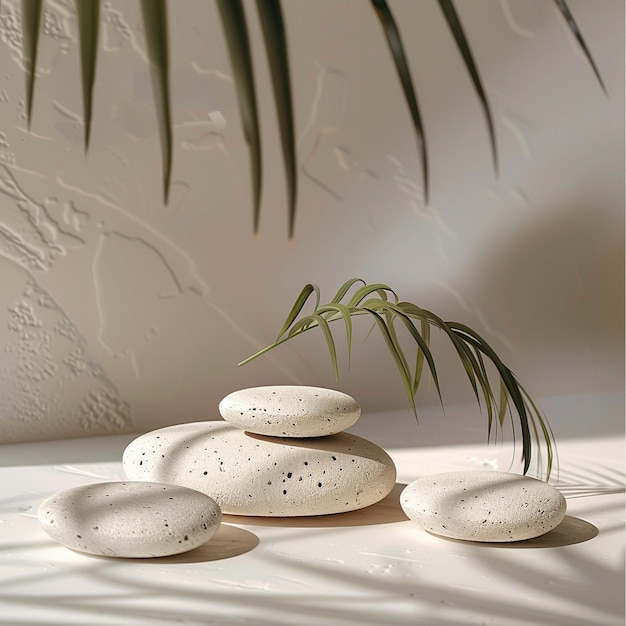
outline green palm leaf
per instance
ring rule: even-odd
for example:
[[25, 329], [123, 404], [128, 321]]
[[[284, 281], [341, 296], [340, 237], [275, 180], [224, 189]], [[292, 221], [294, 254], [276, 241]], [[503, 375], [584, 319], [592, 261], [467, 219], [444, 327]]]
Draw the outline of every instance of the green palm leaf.
[[406, 360], [403, 355], [402, 351], [396, 343], [392, 335], [381, 316], [374, 310], [363, 307], [363, 309], [372, 315], [391, 354], [398, 369], [412, 411], [417, 417], [417, 411], [413, 394], [412, 395], [411, 375], [406, 364]]
[[480, 406], [480, 399], [475, 371], [464, 347], [458, 337], [452, 331], [448, 324], [439, 317], [430, 311], [426, 310], [411, 303], [402, 302], [398, 305], [409, 316], [425, 320], [430, 324], [445, 332], [452, 343], [457, 353], [472, 387], [475, 396]]
[[297, 188], [297, 179], [292, 97], [286, 37], [280, 1], [276, 0], [257, 0], [257, 7], [263, 32], [265, 45], [271, 73], [280, 130], [282, 150], [286, 174], [288, 205], [288, 231], [290, 239], [294, 236]]
[[315, 310], [318, 307], [320, 298], [320, 292], [317, 285], [307, 284], [302, 290], [287, 317], [280, 331], [279, 331], [277, 340], [280, 339], [293, 323], [308, 300], [312, 293], [316, 293], [316, 301]]
[[[403, 366], [403, 370], [406, 374], [409, 385], [407, 388], [409, 393], [413, 396], [412, 392], [414, 385], [409, 364], [397, 336], [395, 325], [395, 318], [392, 312], [387, 308], [383, 308], [380, 312], [384, 317], [386, 327], [389, 333], [389, 335], [400, 358]], [[366, 302], [362, 308], [369, 309], [369, 308]]]
[[331, 301], [333, 303], [337, 303], [341, 301], [353, 285], [360, 282], [365, 286], [365, 282], [361, 279], [355, 278], [347, 281], [340, 287], [335, 295]]
[[[444, 321], [432, 312], [408, 302], [399, 302], [396, 293], [387, 285], [381, 283], [367, 284], [357, 278], [343, 284], [331, 303], [319, 306], [319, 290], [313, 285], [307, 285], [301, 292], [291, 310], [275, 342], [240, 363], [247, 363], [283, 343], [319, 325], [328, 347], [335, 376], [338, 381], [338, 364], [336, 348], [329, 323], [343, 319], [348, 340], [348, 354], [351, 349], [352, 327], [350, 318], [360, 315], [370, 316], [385, 342], [400, 375], [410, 407], [417, 417], [415, 398], [425, 360], [443, 405], [435, 363], [429, 347], [431, 325], [442, 330], [454, 346], [470, 382], [479, 406], [482, 398], [486, 406], [489, 441], [494, 428], [502, 428], [508, 408], [513, 427], [513, 435], [515, 439], [515, 420], [510, 410], [512, 405], [517, 415], [517, 423], [521, 432], [524, 473], [529, 470], [533, 452], [533, 438], [538, 448], [538, 465], [541, 466], [541, 447], [543, 442], [547, 450], [546, 474], [549, 479], [554, 459], [552, 432], [536, 406], [510, 370], [490, 346], [480, 335], [464, 324]], [[415, 369], [412, 373], [396, 330], [397, 320], [402, 323], [415, 343], [417, 352]], [[493, 392], [485, 358], [492, 364], [500, 380], [500, 398], [497, 402]], [[310, 314], [297, 318], [313, 292], [317, 297], [315, 310]], [[350, 298], [348, 293], [351, 287], [360, 282], [364, 283]], [[421, 332], [411, 320], [420, 320]], [[344, 305], [339, 301], [349, 296], [348, 304]], [[389, 301], [388, 295], [393, 295], [393, 301]]]
[[218, 6], [229, 52], [238, 99], [240, 114], [244, 136], [250, 152], [250, 160], [253, 200], [253, 232], [257, 233], [259, 228], [262, 175], [262, 157], [255, 85], [248, 32], [241, 0], [218, 0]]
[[479, 98], [486, 120], [488, 128], [491, 146], [494, 168], [497, 175], [498, 170], [498, 160], [494, 126], [490, 107], [466, 36], [459, 17], [453, 4], [452, 0], [439, 0], [439, 4], [444, 16], [458, 47]]
[[500, 382], [500, 400], [499, 405], [498, 420], [501, 427], [503, 427], [506, 414], [508, 406], [508, 397], [506, 391], [506, 387], [502, 379]]
[[40, 25], [42, 4], [42, 0], [22, 0], [21, 7], [22, 45], [22, 51], [25, 67], [26, 89], [26, 102], [27, 122], [29, 129], [31, 121], [36, 68], [37, 53]]
[[164, 204], [168, 204], [172, 162], [172, 133], [170, 107], [169, 84], [168, 38], [167, 29], [167, 8], [165, 0], [141, 0], [141, 4], [148, 56], [150, 62], [152, 83], [156, 113], [161, 142], [164, 196]]
[[579, 44], [589, 63], [605, 94], [607, 94], [606, 88], [599, 71], [587, 46], [584, 40], [581, 32], [565, 0], [554, 0], [557, 6]]
[[524, 464], [524, 473], [528, 471], [530, 464], [530, 455], [525, 452], [531, 448], [531, 442], [527, 406], [522, 396], [522, 393], [512, 373], [501, 361], [497, 355], [489, 345], [474, 331], [468, 327], [462, 324], [452, 322], [448, 324], [453, 330], [457, 330], [461, 332], [465, 340], [473, 345], [479, 350], [489, 357], [492, 362], [496, 367], [500, 376], [506, 387], [506, 390], [518, 413], [522, 437], [523, 454]]
[[[548, 422], [543, 418], [539, 409], [534, 401], [530, 396], [522, 385], [519, 385], [520, 390], [524, 400], [530, 408], [535, 417], [533, 423], [537, 422], [539, 424], [544, 440], [554, 440], [554, 435]], [[547, 451], [547, 473], [549, 475], [555, 461], [557, 461], [556, 465], [558, 469], [558, 452], [557, 447], [547, 446], [546, 453]], [[539, 447], [539, 452], [542, 450]]]
[[330, 304], [317, 307], [316, 311], [321, 315], [325, 315], [325, 319], [328, 321], [332, 321], [340, 316], [344, 321], [346, 333], [348, 361], [350, 364], [352, 339], [352, 326], [351, 311], [346, 305], [339, 303], [330, 303]]
[[397, 72], [411, 117], [421, 159], [424, 190], [424, 202], [428, 205], [429, 191], [429, 170], [427, 144], [419, 107], [412, 80], [407, 58], [396, 22], [386, 0], [370, 0], [381, 23]]
[[83, 113], [85, 129], [84, 139], [85, 143], [85, 153], [89, 148], [92, 114], [92, 100], [98, 45], [98, 33], [100, 6], [100, 0], [75, 0], [78, 22], [78, 30], [80, 46], [83, 101]]
[[480, 351], [472, 349], [472, 346], [464, 342], [460, 342], [467, 356], [475, 375], [481, 390], [487, 412], [488, 428], [488, 438], [490, 437], [494, 426], [494, 409], [495, 399], [489, 384], [489, 380], [483, 357]]
[[337, 357], [335, 345], [328, 321], [321, 315], [315, 313], [310, 316], [311, 322], [315, 323], [319, 326], [326, 341], [330, 356], [337, 386], [339, 382], [339, 374]]
[[[440, 400], [443, 405], [437, 372], [433, 358], [427, 342], [417, 329], [402, 307], [385, 300], [370, 300], [363, 303], [363, 308], [374, 309], [372, 310], [389, 312], [401, 320], [412, 337], [417, 344], [418, 353], [421, 357], [426, 359], [432, 377]], [[412, 393], [414, 397], [418, 388], [421, 375], [421, 370], [416, 367], [413, 382]], [[392, 317], [388, 326], [393, 329], [394, 318]], [[426, 328], [429, 328], [427, 321], [423, 318], [421, 321], [426, 324]], [[426, 335], [429, 337], [429, 330]]]
[[427, 350], [422, 349], [418, 349], [416, 355], [415, 376], [414, 374], [415, 384], [413, 390], [414, 395], [417, 393], [422, 375], [425, 355], [430, 353], [429, 349], [430, 337], [430, 326], [425, 320], [421, 320], [421, 336]]
[[381, 299], [387, 300], [386, 292], [390, 292], [394, 297], [396, 303], [398, 301], [397, 294], [387, 285], [381, 283], [369, 284], [371, 285], [365, 284], [355, 292], [349, 302], [347, 307], [356, 307], [367, 297], [373, 293], [378, 293]]

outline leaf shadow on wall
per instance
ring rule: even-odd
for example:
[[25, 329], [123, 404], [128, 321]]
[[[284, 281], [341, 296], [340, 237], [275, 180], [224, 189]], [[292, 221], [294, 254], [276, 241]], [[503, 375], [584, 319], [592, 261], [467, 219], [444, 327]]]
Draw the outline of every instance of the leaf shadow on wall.
[[579, 203], [559, 208], [546, 208], [543, 219], [535, 219], [511, 237], [504, 237], [489, 246], [487, 253], [468, 271], [476, 278], [473, 294], [498, 328], [503, 328], [513, 350], [502, 349], [502, 355], [534, 397], [614, 392], [623, 389], [624, 369], [624, 216], [589, 200], [579, 199]]
[[523, 345], [526, 353], [540, 355], [547, 350], [562, 352], [564, 357], [573, 351], [580, 357], [591, 357], [595, 351], [623, 352], [624, 304], [624, 256], [623, 219], [618, 222], [606, 211], [594, 209], [592, 203], [547, 210], [543, 220], [535, 220], [524, 230], [489, 248], [490, 252], [472, 272], [477, 278], [476, 299], [497, 318], [510, 321], [512, 330], [519, 329], [523, 335], [523, 344], [511, 336], [513, 345]]

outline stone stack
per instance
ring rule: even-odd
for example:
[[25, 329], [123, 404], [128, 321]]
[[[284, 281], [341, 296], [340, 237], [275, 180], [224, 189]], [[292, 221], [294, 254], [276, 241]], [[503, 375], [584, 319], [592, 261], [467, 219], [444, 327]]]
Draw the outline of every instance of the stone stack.
[[353, 425], [360, 417], [360, 406], [350, 396], [334, 390], [301, 386], [269, 386], [240, 390], [225, 396], [218, 408], [225, 421], [188, 423], [164, 428], [145, 434], [129, 444], [123, 455], [124, 472], [130, 480], [169, 483], [188, 487], [208, 495], [218, 503], [225, 514], [280, 517], [332, 514], [354, 510], [374, 504], [389, 494], [395, 485], [396, 471], [392, 460], [384, 450], [370, 441], [343, 431]]
[[[71, 549], [97, 555], [128, 557], [165, 556], [187, 551], [209, 540], [220, 526], [222, 514], [274, 517], [312, 516], [340, 513], [368, 507], [386, 497], [395, 486], [396, 470], [390, 455], [374, 443], [345, 431], [359, 420], [361, 409], [352, 397], [334, 390], [300, 386], [268, 386], [239, 390], [227, 395], [218, 406], [224, 421], [210, 421], [181, 424], [149, 432], [132, 441], [123, 452], [123, 467], [129, 481], [81, 486], [52, 495], [41, 504], [38, 515], [43, 529], [53, 538]], [[566, 500], [554, 487], [530, 478], [509, 473], [480, 471], [444, 473], [419, 479], [405, 487], [399, 502], [409, 518], [427, 531], [448, 538], [484, 542], [518, 541], [539, 536], [555, 528], [566, 514]]]

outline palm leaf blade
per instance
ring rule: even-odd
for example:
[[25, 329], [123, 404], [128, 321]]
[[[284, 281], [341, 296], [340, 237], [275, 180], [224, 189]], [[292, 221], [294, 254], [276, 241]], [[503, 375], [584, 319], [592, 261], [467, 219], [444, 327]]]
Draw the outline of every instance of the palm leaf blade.
[[487, 411], [488, 429], [488, 437], [490, 437], [493, 427], [493, 419], [495, 399], [489, 383], [488, 375], [485, 367], [484, 360], [480, 351], [476, 350], [473, 353], [471, 346], [462, 342], [461, 345], [464, 346], [467, 357], [470, 362], [480, 386]]
[[439, 0], [439, 4], [448, 25], [456, 42], [482, 106], [488, 128], [491, 146], [494, 168], [497, 175], [498, 170], [498, 159], [494, 125], [490, 107], [470, 47], [459, 17], [453, 4], [452, 0]]
[[[392, 312], [389, 308], [384, 308], [382, 311], [385, 317], [386, 327], [389, 333], [389, 335], [402, 362], [403, 368], [407, 373], [409, 380], [412, 380], [409, 364], [401, 348], [397, 335], [394, 322], [394, 316]], [[412, 381], [410, 387], [411, 393], [414, 385]], [[365, 304], [364, 308], [369, 308]]]
[[85, 152], [88, 151], [90, 141], [92, 110], [92, 102], [98, 46], [98, 33], [100, 6], [100, 0], [75, 0], [78, 22], [78, 28], [80, 47], [83, 102], [83, 112], [85, 131], [84, 139], [85, 143]]
[[415, 416], [417, 416], [417, 411], [414, 400], [409, 372], [405, 368], [406, 359], [403, 358], [403, 353], [396, 345], [388, 329], [380, 315], [373, 310], [365, 308], [373, 317], [392, 356], [400, 374], [410, 406]]
[[288, 205], [288, 230], [290, 239], [294, 236], [297, 188], [297, 180], [293, 110], [286, 37], [281, 7], [279, 0], [257, 0], [257, 7], [263, 32], [265, 45], [271, 72], [274, 94], [280, 130], [282, 150], [286, 174]]
[[339, 376], [337, 356], [334, 340], [328, 322], [321, 315], [314, 313], [309, 316], [312, 321], [316, 322], [319, 326], [326, 341], [330, 356], [337, 386], [339, 383]]
[[[416, 360], [414, 380], [415, 382], [413, 391], [414, 395], [417, 393], [422, 376], [425, 353], [423, 349], [418, 349], [416, 355]], [[421, 336], [426, 347], [429, 348], [430, 334], [430, 327], [426, 320], [421, 320]]]
[[[427, 342], [419, 332], [411, 320], [400, 305], [380, 300], [379, 301], [371, 300], [364, 303], [363, 307], [376, 310], [380, 309], [389, 311], [393, 311], [396, 316], [402, 321], [416, 343], [418, 350], [418, 363], [419, 361], [419, 355], [427, 361], [440, 401], [442, 402], [442, 398], [439, 383], [438, 376], [433, 358]], [[421, 368], [416, 367], [416, 371], [413, 380], [413, 397], [416, 394], [421, 374]], [[428, 323], [424, 324], [428, 329]], [[429, 330], [426, 335], [429, 337]], [[426, 321], [422, 320], [423, 324]]]
[[161, 145], [164, 197], [164, 203], [168, 204], [172, 162], [172, 136], [169, 89], [169, 75], [168, 44], [166, 0], [141, 0], [141, 5], [148, 55], [150, 63], [153, 92]]
[[362, 279], [354, 278], [347, 281], [340, 287], [335, 295], [331, 301], [332, 303], [336, 303], [340, 302], [352, 286], [360, 281], [363, 285], [367, 284]]
[[346, 330], [347, 352], [349, 361], [350, 363], [352, 339], [352, 322], [350, 309], [346, 306], [340, 303], [329, 303], [331, 304], [320, 306], [315, 310], [320, 314], [328, 314], [327, 321], [331, 321], [336, 318], [330, 316], [330, 315], [337, 314], [343, 318]]
[[410, 317], [414, 317], [421, 320], [425, 320], [444, 331], [452, 343], [463, 366], [465, 372], [469, 380], [478, 403], [480, 404], [480, 398], [476, 381], [475, 371], [462, 343], [445, 321], [432, 312], [407, 302], [401, 302], [398, 306]]
[[583, 52], [591, 66], [593, 71], [605, 94], [608, 93], [599, 71], [589, 50], [578, 26], [567, 4], [566, 0], [554, 0], [558, 8], [576, 39]]
[[371, 284], [367, 284], [357, 290], [349, 300], [348, 307], [357, 307], [366, 297], [375, 292], [379, 293], [381, 297], [387, 292], [391, 293], [397, 301], [397, 296], [393, 290], [388, 285], [381, 283], [375, 283]]
[[21, 5], [22, 45], [22, 52], [25, 65], [26, 75], [26, 102], [27, 122], [29, 128], [32, 116], [32, 107], [35, 79], [38, 42], [41, 18], [42, 0], [22, 0]]
[[[466, 340], [487, 356], [495, 366], [517, 411], [522, 437], [522, 456], [524, 463], [524, 474], [530, 468], [532, 445], [531, 441], [530, 424], [535, 429], [535, 420], [528, 416], [527, 406], [519, 386], [512, 373], [503, 363], [487, 342], [474, 331], [465, 325], [457, 323], [449, 323], [450, 327], [463, 333]], [[549, 437], [545, 437], [547, 448], [551, 449], [551, 441]], [[536, 416], [539, 422], [544, 421], [537, 412]], [[552, 465], [548, 464], [548, 477]]]
[[[528, 403], [535, 415], [540, 426], [545, 441], [554, 440], [554, 435], [548, 423], [542, 416], [536, 404], [526, 391], [524, 387], [520, 385], [520, 389], [525, 401]], [[547, 474], [549, 478], [555, 458], [558, 463], [557, 449], [547, 445]]]
[[304, 306], [312, 293], [316, 293], [317, 299], [315, 309], [318, 308], [320, 295], [318, 285], [308, 284], [301, 291], [278, 334], [277, 339], [280, 339], [287, 330], [293, 323]]
[[506, 387], [504, 381], [500, 380], [500, 398], [498, 416], [498, 420], [501, 428], [503, 427], [507, 409], [508, 407], [508, 397], [506, 391]]
[[370, 0], [381, 23], [396, 69], [404, 94], [407, 105], [412, 119], [422, 166], [422, 174], [424, 189], [424, 202], [428, 205], [429, 191], [429, 168], [426, 138], [415, 91], [407, 59], [397, 25], [386, 0]]
[[253, 232], [257, 233], [259, 228], [262, 173], [262, 157], [256, 93], [248, 32], [243, 8], [241, 0], [218, 0], [218, 6], [225, 35], [237, 93], [241, 120], [244, 137], [250, 153], [250, 162], [252, 182], [253, 204]]

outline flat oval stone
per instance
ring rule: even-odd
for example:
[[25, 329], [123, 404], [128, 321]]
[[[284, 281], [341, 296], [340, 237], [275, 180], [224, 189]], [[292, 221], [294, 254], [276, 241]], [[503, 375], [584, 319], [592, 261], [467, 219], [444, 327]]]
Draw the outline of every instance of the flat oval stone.
[[360, 437], [344, 433], [323, 437], [297, 439], [273, 438], [247, 433], [228, 423], [217, 421], [182, 424], [156, 430], [141, 436], [130, 443], [123, 454], [123, 469], [130, 479], [166, 482], [187, 486], [207, 494], [219, 504], [223, 512], [228, 514], [258, 516], [306, 516], [337, 513], [359, 509], [371, 505], [385, 497], [395, 485], [396, 471], [392, 460], [383, 449]]
[[205, 543], [216, 531], [220, 525], [222, 514], [216, 502], [204, 494], [185, 487], [151, 482], [108, 482], [76, 487], [56, 493], [43, 501], [38, 510], [38, 519], [45, 532], [51, 537], [68, 548], [94, 555], [137, 558], [160, 557], [186, 552]]
[[507, 542], [533, 538], [549, 532], [561, 522], [566, 513], [566, 500], [557, 489], [542, 481], [517, 474], [491, 471], [462, 471], [437, 474], [419, 479], [409, 484], [401, 493], [401, 506], [409, 518], [427, 531], [450, 538], [484, 542]]
[[355, 399], [344, 393], [335, 390], [315, 387], [283, 385], [249, 388], [236, 391], [226, 396], [219, 404], [219, 411], [224, 420], [244, 430], [257, 434], [281, 437], [316, 437], [336, 434], [352, 426], [360, 418], [361, 408]]

